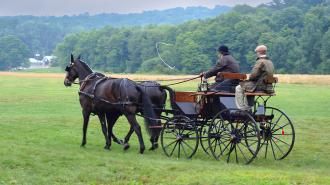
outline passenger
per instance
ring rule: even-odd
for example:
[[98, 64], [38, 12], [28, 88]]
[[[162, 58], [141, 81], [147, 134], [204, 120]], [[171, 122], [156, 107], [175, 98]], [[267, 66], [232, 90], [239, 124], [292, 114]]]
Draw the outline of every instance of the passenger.
[[218, 49], [219, 54], [219, 58], [217, 63], [216, 66], [209, 70], [200, 74], [202, 76], [206, 79], [212, 77], [212, 76], [216, 76], [215, 81], [217, 82], [212, 85], [211, 84], [210, 90], [215, 91], [226, 91], [231, 92], [229, 91], [234, 91], [234, 87], [239, 83], [239, 80], [233, 79], [223, 79], [221, 76], [217, 75], [220, 72], [224, 72], [239, 73], [239, 65], [236, 61], [230, 54], [227, 46], [223, 45], [221, 45]]
[[273, 77], [274, 71], [274, 67], [272, 61], [266, 56], [267, 48], [265, 45], [260, 45], [256, 47], [255, 51], [257, 56], [256, 63], [253, 68], [250, 75], [248, 80], [246, 81], [241, 82], [240, 85], [236, 86], [235, 97], [236, 106], [240, 109], [249, 111], [251, 108], [248, 104], [247, 98], [244, 92], [264, 91], [268, 93], [272, 93], [273, 92], [273, 88], [271, 84], [266, 84], [265, 81], [266, 78]]

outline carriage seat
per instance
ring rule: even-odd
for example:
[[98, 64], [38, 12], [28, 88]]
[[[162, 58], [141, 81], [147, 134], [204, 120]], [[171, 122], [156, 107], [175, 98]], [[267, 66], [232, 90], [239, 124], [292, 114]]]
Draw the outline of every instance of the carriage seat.
[[[275, 86], [278, 81], [278, 78], [276, 77], [270, 76], [265, 79], [264, 78], [264, 83], [272, 86], [272, 91], [268, 92], [262, 91], [258, 91], [258, 90], [254, 92], [246, 92], [245, 95], [250, 96], [275, 96], [274, 90]], [[242, 81], [246, 80], [247, 79], [247, 75], [245, 74], [237, 73], [223, 72], [219, 72], [218, 75], [219, 76], [225, 79], [236, 79]], [[216, 94], [223, 95], [234, 95], [234, 93], [221, 92], [217, 92]], [[234, 90], [231, 92], [235, 92], [235, 86], [234, 88], [233, 86]]]
[[224, 72], [220, 72], [216, 75], [225, 79], [237, 79], [242, 81], [247, 79], [247, 75], [246, 74], [236, 73]]
[[275, 96], [274, 90], [275, 86], [278, 81], [278, 78], [276, 77], [270, 76], [264, 79], [264, 83], [270, 86], [271, 86], [270, 91], [268, 91], [270, 92], [257, 90], [253, 92], [245, 92], [245, 95], [250, 96]]
[[241, 81], [245, 80], [247, 78], [246, 74], [237, 73], [225, 72], [220, 72], [216, 75], [221, 79], [225, 79], [223, 80], [230, 79], [231, 81], [231, 83], [224, 82], [221, 86], [215, 87], [212, 88], [213, 91], [218, 92], [226, 92], [230, 93], [235, 92], [235, 88], [239, 83]]

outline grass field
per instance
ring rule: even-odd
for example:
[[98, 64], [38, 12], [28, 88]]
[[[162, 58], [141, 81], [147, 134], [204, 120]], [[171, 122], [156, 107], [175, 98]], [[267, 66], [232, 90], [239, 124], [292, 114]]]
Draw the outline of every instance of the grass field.
[[[330, 134], [330, 90], [329, 85], [279, 84], [276, 90], [278, 95], [270, 100], [270, 104], [283, 110], [288, 114], [294, 123], [296, 131], [296, 142], [293, 150], [288, 157], [281, 161], [266, 160], [261, 157], [249, 165], [228, 164], [223, 161], [216, 161], [199, 150], [192, 160], [167, 158], [159, 148], [156, 152], [147, 151], [142, 155], [138, 154], [138, 146], [136, 134], [131, 137], [131, 147], [127, 152], [123, 151], [121, 146], [113, 144], [110, 151], [103, 150], [104, 140], [100, 126], [96, 117], [92, 117], [88, 131], [88, 142], [86, 148], [80, 148], [82, 132], [82, 122], [81, 109], [78, 101], [77, 86], [69, 88], [64, 88], [62, 74], [58, 76], [51, 78], [42, 78], [34, 76], [16, 76], [4, 75], [0, 76], [0, 184], [204, 184], [330, 184]], [[122, 138], [128, 130], [128, 125], [126, 119], [120, 119], [115, 126], [115, 133]], [[197, 86], [197, 81], [180, 85], [174, 88], [180, 90], [195, 90]], [[147, 147], [149, 147], [148, 136], [144, 133], [144, 139]]]

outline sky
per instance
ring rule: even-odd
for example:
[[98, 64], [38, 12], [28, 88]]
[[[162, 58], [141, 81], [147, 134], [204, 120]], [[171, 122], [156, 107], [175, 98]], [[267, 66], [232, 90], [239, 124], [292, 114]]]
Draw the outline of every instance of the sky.
[[30, 15], [43, 16], [54, 16], [73, 15], [77, 15], [87, 12], [91, 14], [106, 13], [137, 13], [150, 10], [161, 10], [178, 7], [198, 6], [202, 6], [212, 8], [216, 5], [223, 5], [234, 6], [238, 4], [247, 4], [252, 6], [256, 6], [262, 3], [266, 3], [272, 0], [0, 0], [0, 16]]

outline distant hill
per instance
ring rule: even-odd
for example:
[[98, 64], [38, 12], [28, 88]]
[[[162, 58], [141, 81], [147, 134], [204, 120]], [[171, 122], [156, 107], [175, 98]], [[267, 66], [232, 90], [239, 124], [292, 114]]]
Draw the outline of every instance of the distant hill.
[[59, 17], [53, 16], [0, 16], [0, 39], [3, 37], [14, 36], [24, 44], [30, 50], [30, 54], [40, 53], [42, 55], [47, 55], [51, 54], [57, 43], [61, 42], [67, 34], [101, 28], [107, 26], [115, 27], [147, 25], [151, 24], [155, 25], [164, 24], [176, 24], [195, 19], [204, 19], [214, 17], [220, 14], [230, 11], [231, 8], [227, 6], [217, 6], [212, 9], [201, 7], [175, 8], [159, 11], [158, 10], [152, 11], [146, 11], [142, 13], [122, 14], [117, 14], [113, 13], [109, 14], [104, 14], [90, 15], [87, 13], [74, 16], [63, 16]]

